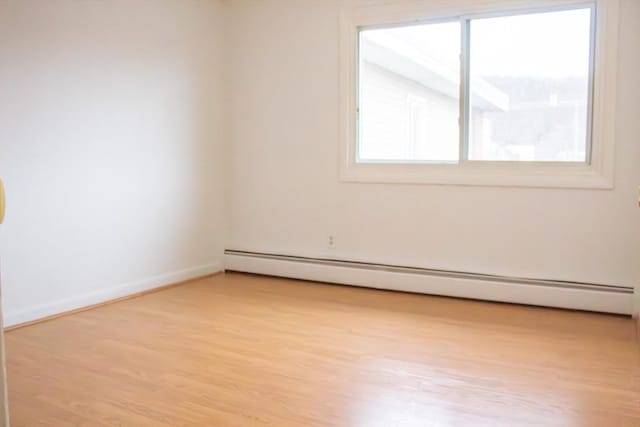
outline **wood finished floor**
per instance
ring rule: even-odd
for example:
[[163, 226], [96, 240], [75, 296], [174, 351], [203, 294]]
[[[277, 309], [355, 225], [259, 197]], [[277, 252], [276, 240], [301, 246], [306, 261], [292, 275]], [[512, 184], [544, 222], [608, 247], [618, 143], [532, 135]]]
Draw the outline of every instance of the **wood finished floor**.
[[622, 317], [406, 294], [228, 273], [12, 331], [6, 334], [12, 426], [337, 426], [360, 427], [455, 426], [640, 426], [640, 361], [633, 320]]

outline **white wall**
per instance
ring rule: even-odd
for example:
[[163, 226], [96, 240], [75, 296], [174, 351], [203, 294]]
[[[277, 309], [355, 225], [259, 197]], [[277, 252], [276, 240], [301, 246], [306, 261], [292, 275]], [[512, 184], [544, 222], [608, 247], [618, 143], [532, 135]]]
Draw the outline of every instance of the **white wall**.
[[6, 324], [12, 324], [219, 270], [223, 245], [223, 156], [224, 18], [220, 0], [119, 0], [97, 1], [59, 0], [0, 0], [0, 175], [6, 183], [8, 210], [5, 224], [0, 228], [3, 292]]
[[[637, 207], [637, 189], [640, 182], [640, 85], [637, 77], [640, 73], [640, 1], [622, 0], [621, 8], [617, 110], [609, 112], [617, 120], [615, 190], [586, 190], [340, 183], [338, 177], [338, 115], [339, 99], [338, 28], [339, 0], [243, 0], [230, 3], [231, 112], [231, 140], [229, 209], [230, 229], [226, 246], [230, 249], [346, 259], [524, 277], [569, 280], [632, 286], [640, 283], [640, 211]], [[336, 235], [336, 249], [327, 249], [327, 234]]]

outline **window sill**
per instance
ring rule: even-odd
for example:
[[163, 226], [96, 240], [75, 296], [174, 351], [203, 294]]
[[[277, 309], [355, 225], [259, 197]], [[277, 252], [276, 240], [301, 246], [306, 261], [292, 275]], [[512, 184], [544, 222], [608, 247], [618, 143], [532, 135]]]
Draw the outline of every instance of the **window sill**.
[[412, 184], [515, 187], [562, 188], [589, 189], [613, 189], [613, 175], [611, 171], [603, 171], [593, 166], [580, 163], [551, 163], [487, 162], [471, 162], [460, 164], [404, 164], [358, 163], [342, 164], [340, 176], [341, 182]]

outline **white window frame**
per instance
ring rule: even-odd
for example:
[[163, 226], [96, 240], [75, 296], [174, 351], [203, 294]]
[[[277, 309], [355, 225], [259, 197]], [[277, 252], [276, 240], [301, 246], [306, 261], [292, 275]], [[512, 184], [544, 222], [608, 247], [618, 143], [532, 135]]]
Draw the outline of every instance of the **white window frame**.
[[[343, 10], [340, 19], [340, 81], [341, 85], [340, 120], [340, 180], [345, 182], [436, 184], [498, 186], [612, 189], [614, 180], [616, 78], [619, 8], [619, 0], [425, 0], [400, 0], [393, 3], [372, 4]], [[590, 135], [586, 162], [468, 161], [452, 164], [448, 163], [392, 162], [357, 162], [357, 104], [358, 40], [360, 28], [405, 25], [418, 22], [439, 21], [480, 16], [522, 13], [594, 5], [595, 14], [594, 25], [592, 84], [590, 108]]]

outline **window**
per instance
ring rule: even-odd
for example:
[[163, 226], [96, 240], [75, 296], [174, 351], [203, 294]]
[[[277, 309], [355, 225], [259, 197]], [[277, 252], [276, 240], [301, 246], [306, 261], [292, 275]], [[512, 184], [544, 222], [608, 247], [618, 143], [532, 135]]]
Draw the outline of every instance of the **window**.
[[469, 20], [469, 83], [468, 158], [472, 160], [558, 161], [588, 162], [589, 132], [589, 110], [591, 66], [591, 21], [592, 9], [588, 7], [562, 11]]
[[359, 54], [360, 77], [359, 94], [359, 122], [358, 161], [412, 161], [457, 162], [459, 155], [459, 127], [458, 123], [460, 86], [460, 22], [417, 25], [386, 29], [364, 30], [360, 32]]
[[607, 105], [612, 105], [615, 79], [615, 32], [611, 29], [617, 6], [617, 0], [598, 0], [591, 3], [555, 2], [553, 7], [542, 6], [512, 10], [510, 1], [496, 2], [496, 8], [486, 9], [486, 5], [464, 10], [435, 10], [430, 17], [431, 3], [410, 7], [406, 4], [387, 5], [365, 10], [360, 21], [352, 16], [343, 27], [343, 50], [347, 67], [343, 75], [344, 87], [351, 91], [343, 109], [346, 144], [341, 171], [343, 179], [357, 181], [584, 187], [611, 187], [612, 163], [612, 125], [602, 112]]

